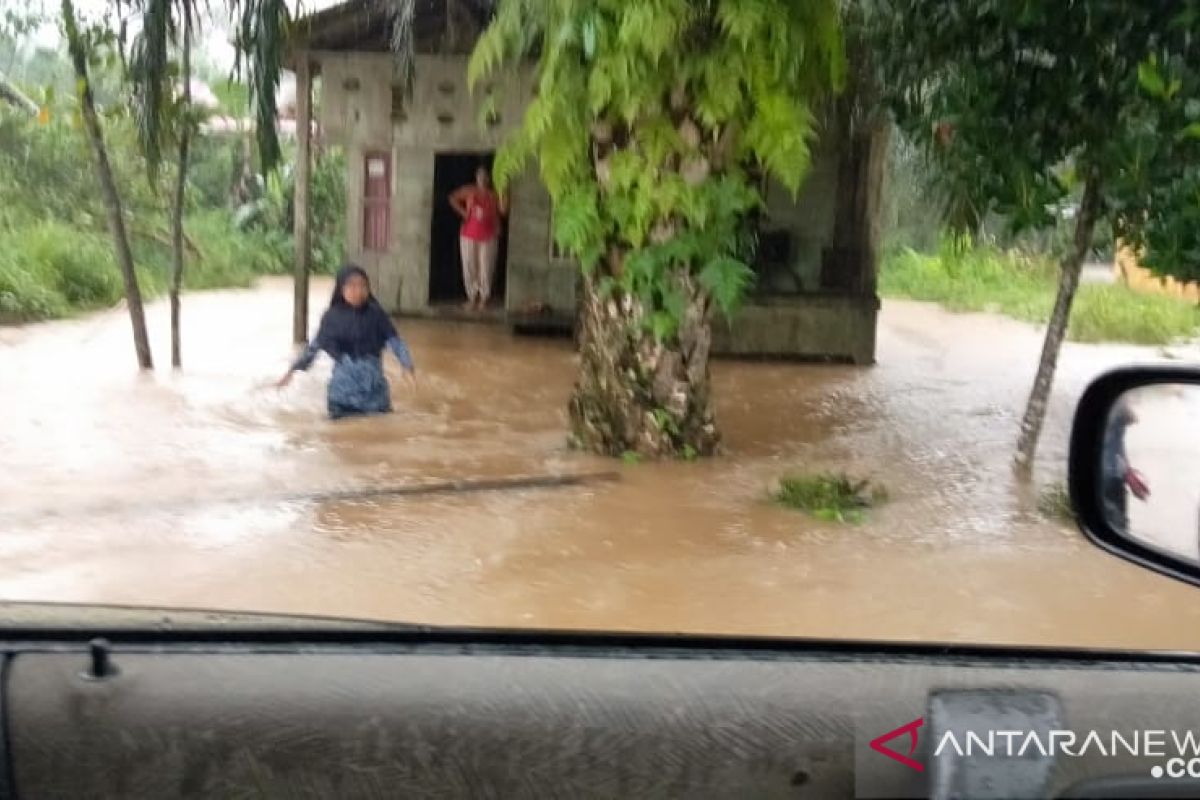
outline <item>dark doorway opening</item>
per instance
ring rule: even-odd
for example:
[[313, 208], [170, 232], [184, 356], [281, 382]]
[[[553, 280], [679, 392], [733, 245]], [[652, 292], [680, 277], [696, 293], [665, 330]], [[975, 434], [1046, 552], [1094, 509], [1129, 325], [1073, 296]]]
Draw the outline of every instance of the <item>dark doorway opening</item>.
[[[461, 304], [466, 300], [459, 241], [460, 219], [448, 202], [451, 193], [460, 187], [474, 182], [476, 168], [481, 165], [491, 170], [495, 153], [440, 153], [435, 155], [434, 194], [430, 247], [430, 305]], [[492, 282], [490, 305], [503, 307], [505, 297], [508, 233], [507, 219], [502, 219], [496, 267]]]

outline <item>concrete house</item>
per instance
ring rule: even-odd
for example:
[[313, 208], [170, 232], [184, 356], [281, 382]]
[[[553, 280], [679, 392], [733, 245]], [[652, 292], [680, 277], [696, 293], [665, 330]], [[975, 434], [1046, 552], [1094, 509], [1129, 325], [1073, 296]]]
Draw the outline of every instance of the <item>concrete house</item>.
[[[466, 70], [470, 51], [487, 22], [487, 4], [468, 0], [417, 0], [414, 22], [415, 85], [407, 98], [389, 49], [391, 21], [386, 3], [376, 0], [354, 0], [298, 19], [289, 44], [289, 61], [297, 75], [297, 130], [301, 132], [297, 171], [297, 241], [306, 241], [310, 143], [304, 134], [313, 115], [324, 141], [346, 149], [347, 256], [369, 271], [378, 297], [393, 314], [453, 317], [464, 296], [457, 241], [458, 220], [447, 200], [454, 188], [471, 181], [477, 164], [488, 164], [507, 134], [518, 124], [533, 90], [532, 71], [497, 78], [497, 84], [468, 92]], [[732, 324], [716, 323], [717, 354], [828, 359], [867, 364], [874, 361], [877, 310], [875, 250], [879, 176], [886, 143], [878, 135], [856, 145], [830, 132], [815, 147], [812, 172], [796, 201], [780, 186], [766, 185], [767, 210], [760, 222], [759, 277], [753, 296]], [[511, 205], [501, 245], [489, 318], [516, 326], [548, 317], [569, 322], [574, 317], [579, 269], [552, 243], [550, 198], [532, 168], [510, 188]], [[480, 121], [482, 102], [491, 90], [500, 102], [489, 120]], [[298, 247], [297, 281], [307, 269], [307, 248]], [[303, 331], [298, 291], [297, 330]]]

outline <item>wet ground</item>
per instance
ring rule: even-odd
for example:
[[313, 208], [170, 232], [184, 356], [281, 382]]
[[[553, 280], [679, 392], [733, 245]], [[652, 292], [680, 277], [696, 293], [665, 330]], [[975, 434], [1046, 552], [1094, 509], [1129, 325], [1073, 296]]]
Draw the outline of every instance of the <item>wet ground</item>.
[[[269, 281], [256, 291], [193, 295], [185, 298], [184, 374], [136, 375], [127, 319], [121, 311], [63, 323], [0, 330], [0, 470], [0, 599], [135, 604], [300, 613], [435, 623], [1200, 649], [1200, 592], [1101, 553], [1071, 528], [1038, 512], [1035, 492], [1016, 488], [1008, 465], [1042, 336], [1032, 327], [987, 315], [952, 315], [921, 303], [887, 302], [881, 316], [877, 366], [868, 368], [720, 362], [713, 368], [720, 418], [730, 454], [709, 462], [624, 465], [571, 453], [565, 447], [565, 407], [575, 367], [569, 342], [513, 338], [502, 328], [462, 323], [401, 322], [423, 375], [417, 393], [393, 380], [396, 415], [332, 423], [324, 419], [325, 360], [281, 394], [264, 386], [284, 370], [289, 356], [290, 286]], [[769, 503], [767, 489], [785, 471], [845, 470], [886, 484], [892, 500], [860, 527], [819, 522]], [[1145, 348], [1067, 345], [1039, 460], [1039, 483], [1062, 479], [1072, 403], [1090, 378], [1110, 365], [1162, 356]], [[311, 498], [325, 492], [458, 479], [592, 472], [619, 469], [620, 481], [574, 488], [331, 501]], [[166, 309], [160, 303], [149, 310], [156, 355], [166, 358]], [[329, 287], [313, 287], [317, 309]]]

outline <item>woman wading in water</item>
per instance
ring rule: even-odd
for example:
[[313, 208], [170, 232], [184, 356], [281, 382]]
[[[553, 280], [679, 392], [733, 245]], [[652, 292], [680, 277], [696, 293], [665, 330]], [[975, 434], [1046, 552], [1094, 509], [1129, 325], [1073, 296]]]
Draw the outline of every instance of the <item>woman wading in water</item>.
[[336, 362], [327, 392], [328, 413], [333, 420], [353, 415], [386, 413], [392, 410], [388, 383], [384, 375], [381, 358], [384, 347], [389, 348], [405, 369], [408, 379], [415, 385], [415, 368], [407, 346], [396, 330], [390, 318], [371, 293], [367, 274], [359, 266], [347, 265], [338, 272], [330, 305], [322, 317], [317, 334], [277, 384], [282, 388], [288, 384], [296, 371], [307, 370], [321, 350], [327, 353]]

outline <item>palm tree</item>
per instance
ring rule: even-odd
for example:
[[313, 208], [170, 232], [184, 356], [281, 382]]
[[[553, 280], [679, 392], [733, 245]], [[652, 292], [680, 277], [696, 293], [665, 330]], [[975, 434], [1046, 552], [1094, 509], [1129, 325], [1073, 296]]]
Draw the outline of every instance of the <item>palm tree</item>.
[[[140, 8], [141, 30], [133, 45], [128, 72], [138, 125], [139, 142], [146, 160], [150, 181], [156, 181], [162, 163], [164, 150], [173, 138], [177, 148], [175, 181], [171, 199], [172, 257], [168, 288], [171, 317], [171, 351], [173, 368], [181, 367], [181, 291], [185, 257], [183, 220], [190, 144], [197, 122], [191, 103], [191, 50], [193, 34], [197, 21], [192, 0], [146, 0]], [[179, 50], [178, 80], [174, 81], [175, 66], [171, 60], [171, 49]], [[181, 96], [175, 96], [175, 85], [182, 86]]]
[[[171, 314], [172, 366], [181, 367], [181, 292], [185, 258], [184, 218], [190, 144], [201, 119], [192, 104], [192, 44], [200, 20], [194, 0], [141, 0], [141, 31], [134, 43], [127, 73], [132, 87], [140, 141], [152, 181], [162, 165], [164, 149], [173, 142], [176, 148], [176, 172], [171, 204], [172, 256], [169, 290]], [[278, 163], [280, 152], [276, 131], [276, 101], [288, 14], [283, 0], [230, 0], [227, 9], [238, 22], [238, 68], [248, 75], [255, 112], [258, 143], [263, 164], [268, 170]], [[172, 50], [178, 54], [178, 71], [172, 61]], [[176, 84], [182, 88], [177, 97], [173, 91]]]
[[753, 276], [743, 259], [742, 220], [762, 203], [754, 173], [764, 171], [795, 193], [806, 175], [820, 100], [843, 80], [844, 62], [838, 0], [680, 0], [618, 4], [602, 0], [563, 2], [502, 0], [471, 61], [472, 84], [508, 65], [533, 62], [537, 89], [520, 129], [498, 153], [495, 172], [501, 188], [535, 158], [553, 201], [556, 242], [577, 257], [583, 269], [579, 376], [570, 405], [573, 439], [580, 447], [614, 456], [630, 450], [651, 456], [709, 454], [719, 445], [709, 377], [712, 319], [716, 313], [731, 314]]
[[121, 201], [107, 153], [101, 121], [96, 107], [89, 69], [89, 58], [98, 43], [109, 37], [102, 31], [80, 28], [72, 0], [61, 0], [61, 15], [71, 60], [76, 77], [83, 125], [91, 149], [117, 257], [123, 280], [126, 300], [132, 326], [138, 363], [141, 369], [152, 369], [153, 363], [146, 327], [143, 305], [123, 213]]

